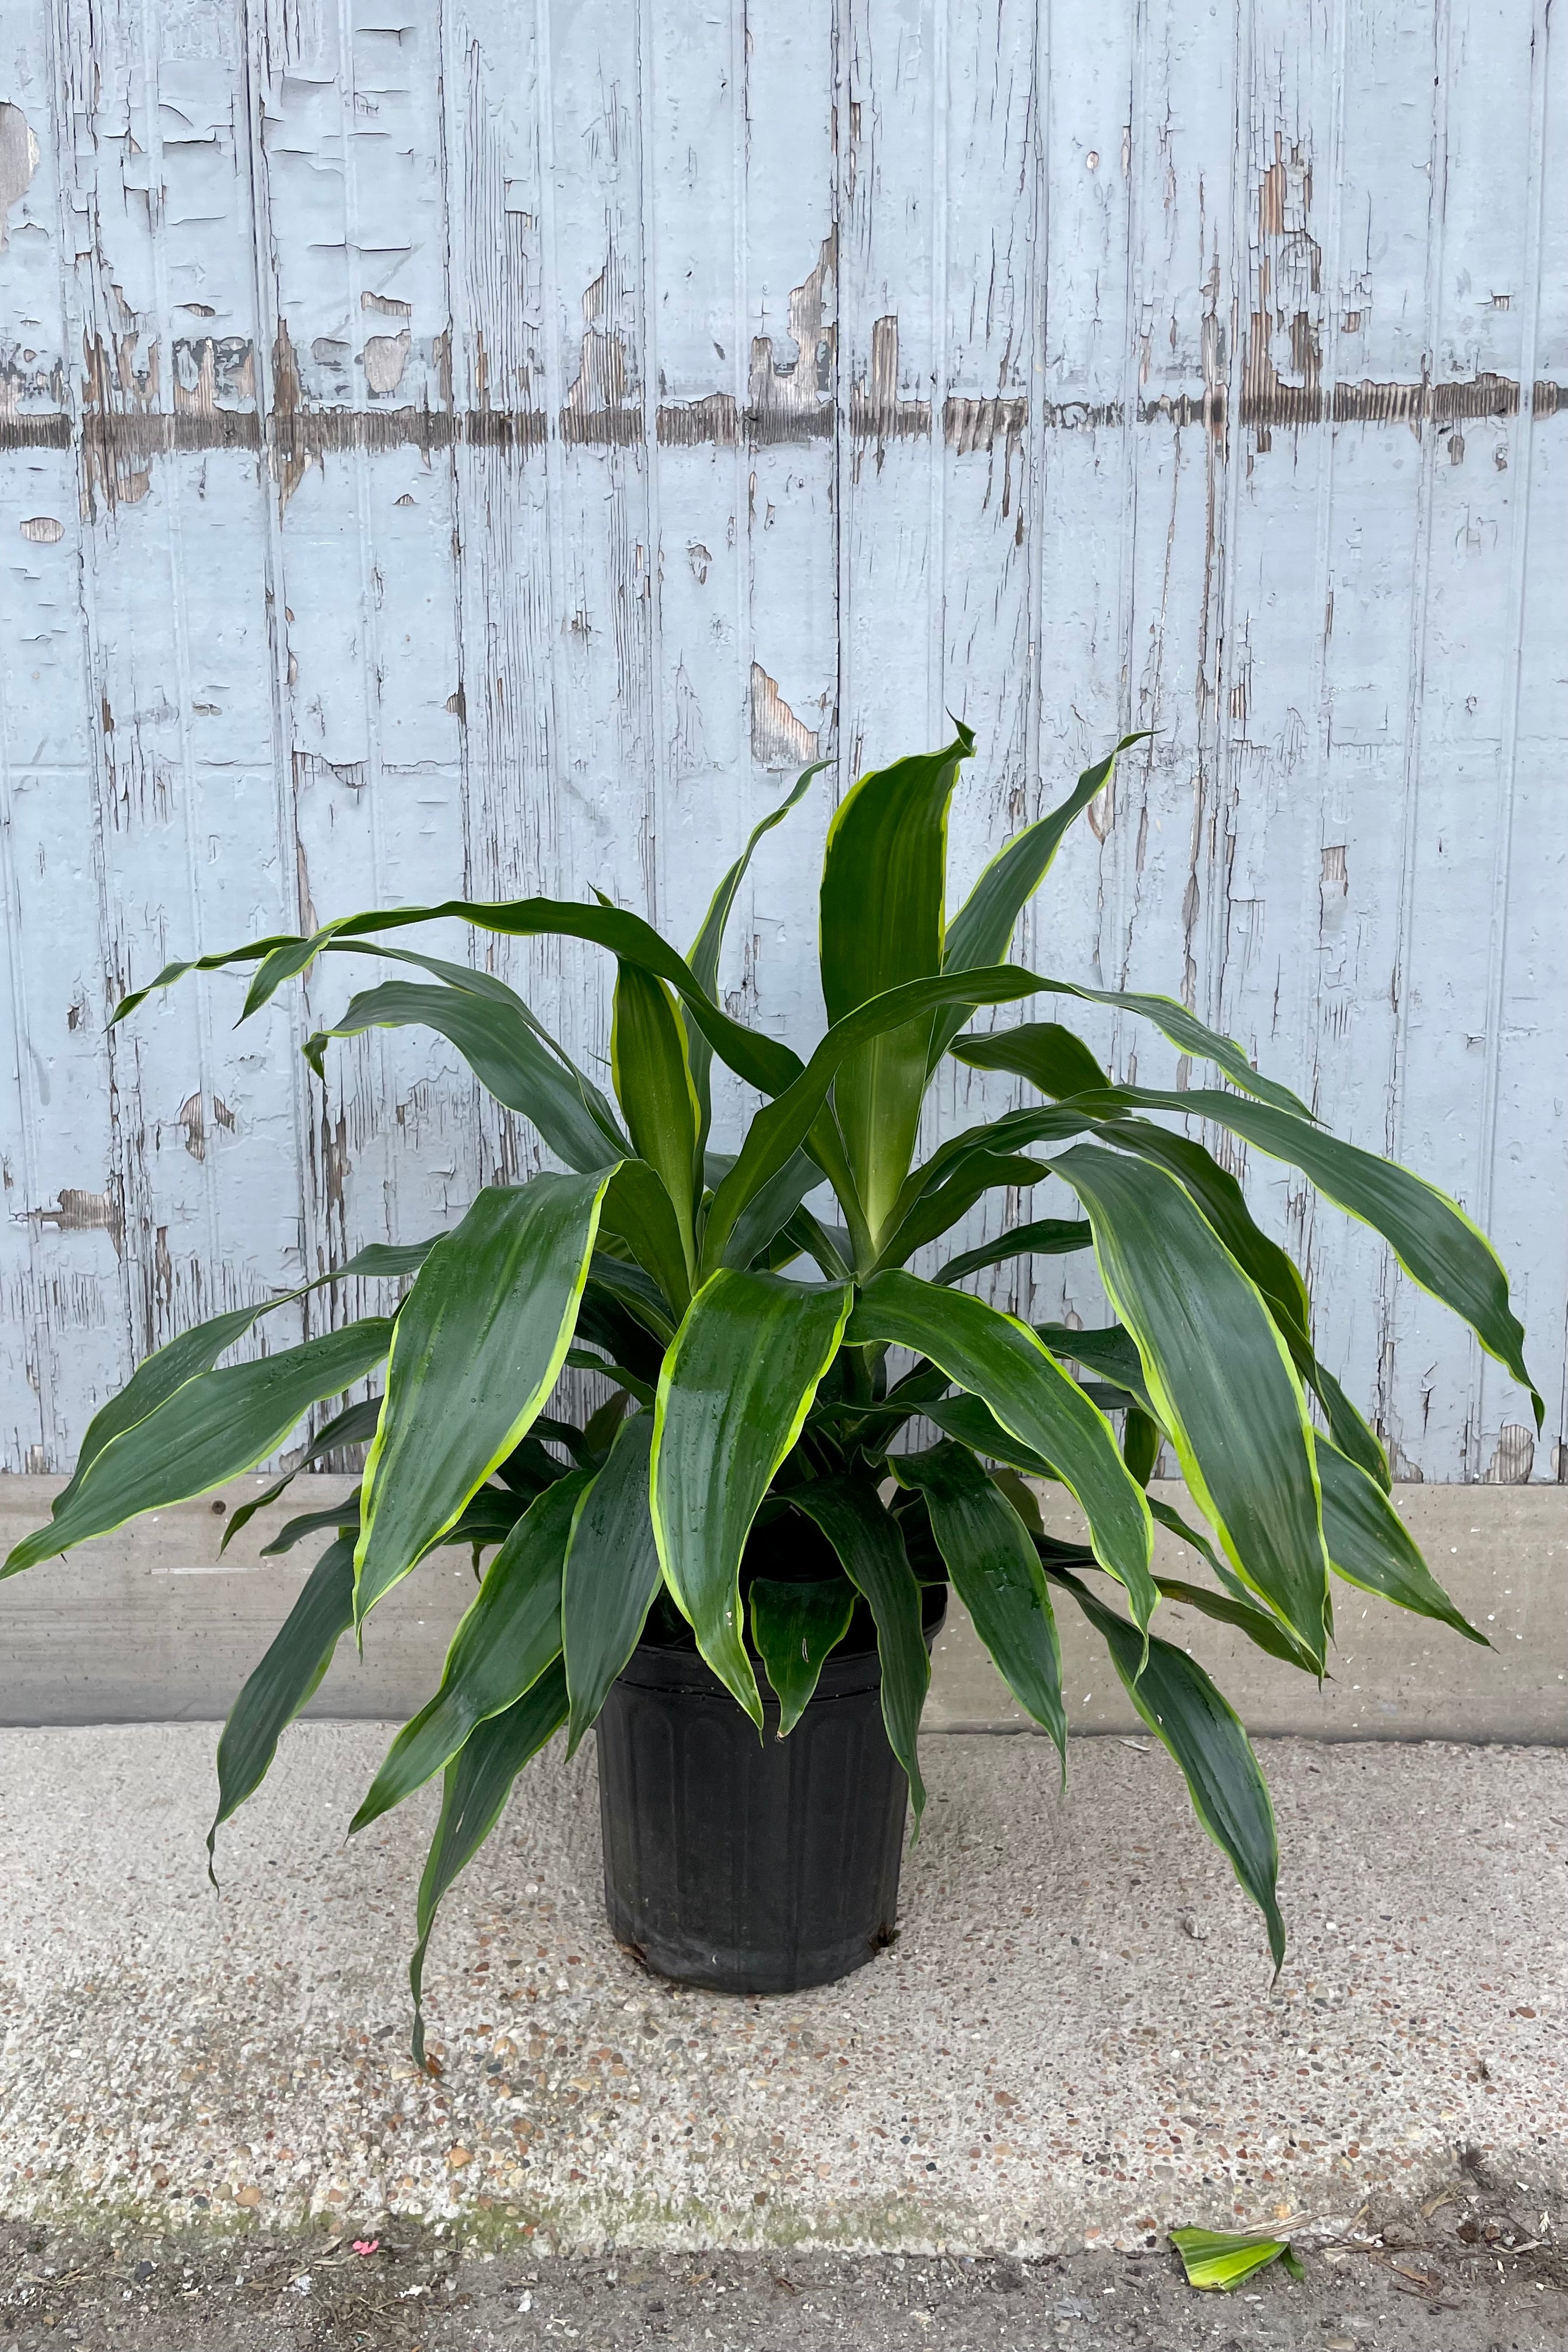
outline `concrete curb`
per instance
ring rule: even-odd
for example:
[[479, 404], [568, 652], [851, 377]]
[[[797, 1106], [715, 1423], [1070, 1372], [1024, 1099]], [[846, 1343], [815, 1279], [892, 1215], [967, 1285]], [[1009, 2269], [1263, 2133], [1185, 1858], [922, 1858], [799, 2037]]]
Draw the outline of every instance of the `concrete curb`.
[[[1568, 1738], [1568, 1486], [1398, 1486], [1394, 1497], [1438, 1577], [1495, 1646], [1489, 1651], [1335, 1581], [1339, 1644], [1322, 1689], [1190, 1611], [1163, 1606], [1159, 1630], [1187, 1645], [1211, 1670], [1252, 1731], [1266, 1736], [1556, 1742]], [[258, 1516], [218, 1560], [223, 1518], [264, 1481], [240, 1480], [214, 1498], [177, 1507], [0, 1585], [0, 1725], [224, 1718], [238, 1688], [285, 1616], [321, 1547], [318, 1540], [269, 1561], [259, 1555], [287, 1518], [347, 1492], [352, 1480], [301, 1476], [275, 1510]], [[363, 1661], [345, 1643], [310, 1712], [321, 1718], [379, 1719], [411, 1714], [434, 1690], [453, 1624], [474, 1591], [466, 1555], [445, 1549], [390, 1594], [371, 1621]], [[957, 1607], [938, 1650], [927, 1729], [1029, 1730]], [[1059, 1611], [1070, 1718], [1078, 1731], [1135, 1732], [1139, 1723], [1100, 1644], [1069, 1604]], [[0, 1478], [0, 1547], [43, 1523], [61, 1480]], [[1041, 1493], [1048, 1526], [1062, 1536], [1081, 1533], [1082, 1518], [1055, 1488]], [[1167, 1573], [1193, 1576], [1193, 1554], [1162, 1532], [1158, 1558]], [[1181, 1486], [1153, 1490], [1195, 1517]]]

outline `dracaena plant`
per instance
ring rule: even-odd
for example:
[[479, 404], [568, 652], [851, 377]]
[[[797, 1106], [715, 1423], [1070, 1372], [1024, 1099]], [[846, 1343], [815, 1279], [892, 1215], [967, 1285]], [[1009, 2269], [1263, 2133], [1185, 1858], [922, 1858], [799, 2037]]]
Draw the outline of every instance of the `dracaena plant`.
[[[7, 1573], [232, 1478], [276, 1454], [310, 1409], [372, 1375], [381, 1392], [327, 1421], [294, 1466], [368, 1440], [363, 1483], [346, 1502], [290, 1522], [270, 1550], [323, 1530], [332, 1537], [221, 1735], [217, 1827], [262, 1780], [280, 1735], [323, 1678], [339, 1641], [437, 1546], [462, 1542], [487, 1563], [432, 1698], [397, 1735], [352, 1824], [361, 1828], [439, 1774], [446, 1794], [418, 1897], [416, 2004], [436, 1905], [497, 1819], [519, 1769], [563, 1726], [580, 1742], [657, 1606], [762, 1728], [761, 1668], [789, 1733], [861, 1601], [877, 1630], [886, 1731], [921, 1809], [916, 1734], [928, 1680], [921, 1586], [950, 1580], [1016, 1699], [1066, 1753], [1056, 1608], [1083, 1612], [1144, 1720], [1182, 1768], [1198, 1816], [1264, 1914], [1276, 1966], [1284, 1951], [1271, 1804], [1241, 1723], [1199, 1664], [1152, 1628], [1163, 1598], [1220, 1620], [1286, 1665], [1321, 1676], [1331, 1635], [1332, 1575], [1480, 1641], [1426, 1568], [1392, 1503], [1384, 1446], [1316, 1354], [1307, 1287], [1293, 1261], [1255, 1223], [1237, 1181], [1185, 1129], [1198, 1119], [1284, 1161], [1385, 1238], [1412, 1278], [1458, 1312], [1516, 1379], [1530, 1385], [1501, 1265], [1464, 1212], [1420, 1177], [1332, 1137], [1299, 1099], [1171, 998], [1089, 988], [1005, 961], [1016, 923], [1073, 820], [1108, 782], [1115, 753], [999, 852], [951, 921], [944, 912], [947, 810], [970, 733], [952, 744], [861, 778], [830, 823], [820, 888], [820, 967], [826, 1030], [807, 1058], [730, 1016], [718, 989], [724, 926], [757, 842], [805, 793], [809, 769], [723, 877], [687, 957], [630, 911], [539, 898], [374, 911], [164, 969], [153, 989], [194, 970], [252, 962], [247, 1015], [323, 957], [372, 954], [398, 967], [304, 1048], [318, 1072], [331, 1039], [411, 1024], [440, 1032], [499, 1102], [531, 1124], [561, 1171], [485, 1189], [447, 1234], [409, 1249], [365, 1249], [328, 1277], [414, 1276], [397, 1307], [251, 1361], [218, 1363], [281, 1298], [217, 1318], [158, 1349], [94, 1421], [50, 1523], [12, 1552]], [[443, 917], [513, 938], [548, 934], [595, 943], [616, 958], [610, 1100], [498, 978], [390, 941]], [[1114, 1084], [1079, 1037], [1051, 1021], [970, 1032], [972, 1013], [1031, 999], [1088, 1001], [1147, 1023], [1226, 1083], [1172, 1093]], [[1092, 1251], [1113, 1319], [1097, 1330], [1027, 1325], [961, 1286], [1008, 1259]], [[925, 1094], [945, 1056], [1021, 1078], [1038, 1099], [916, 1155]], [[1075, 1195], [1080, 1215], [1026, 1223], [917, 1274], [983, 1196], [1053, 1176]], [[763, 1098], [735, 1150], [709, 1148], [714, 1057]], [[613, 1393], [580, 1427], [549, 1409], [568, 1368], [603, 1373]], [[1171, 1448], [1214, 1541], [1146, 1491], [1163, 1446]], [[1077, 1547], [1047, 1538], [1030, 1480], [1066, 1487], [1087, 1525]], [[1156, 1523], [1190, 1547], [1190, 1579], [1155, 1574]], [[789, 1576], [813, 1549], [827, 1574]]]

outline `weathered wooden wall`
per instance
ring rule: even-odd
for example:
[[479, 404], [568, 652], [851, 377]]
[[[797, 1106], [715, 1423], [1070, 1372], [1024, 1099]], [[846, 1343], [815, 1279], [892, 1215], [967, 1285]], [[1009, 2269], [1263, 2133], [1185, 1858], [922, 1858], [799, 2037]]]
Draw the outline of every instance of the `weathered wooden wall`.
[[[372, 903], [597, 886], [687, 939], [719, 866], [796, 764], [830, 748], [837, 774], [761, 857], [728, 978], [760, 1018], [811, 1034], [812, 874], [830, 798], [861, 765], [937, 739], [960, 710], [980, 737], [954, 831], [963, 875], [1129, 725], [1156, 733], [1061, 860], [1026, 948], [1065, 976], [1178, 990], [1354, 1138], [1434, 1172], [1499, 1236], [1559, 1419], [1568, 1283], [1564, 753], [1568, 740], [1568, 37], [1543, 0], [5, 0], [0, 24], [0, 840], [5, 922], [0, 1451], [14, 1468], [58, 1469], [137, 1353], [189, 1320], [375, 1237], [416, 1238], [531, 1150], [444, 1051], [385, 1033], [342, 1051], [324, 1095], [293, 1049], [346, 985], [340, 969], [237, 1033], [234, 982], [189, 983], [110, 1034], [108, 1006], [171, 954]], [[1251, 1196], [1310, 1261], [1325, 1344], [1414, 1476], [1531, 1475], [1521, 1396], [1372, 1244], [1271, 1163], [1249, 1166]], [[502, 957], [574, 1047], [603, 1046], [605, 980], [585, 950]], [[1099, 1313], [1078, 1263], [1041, 1267], [1039, 1307]], [[1118, 1068], [1170, 1072], [1160, 1040], [1090, 1023]], [[1551, 1426], [1532, 1475], [1564, 1474]]]

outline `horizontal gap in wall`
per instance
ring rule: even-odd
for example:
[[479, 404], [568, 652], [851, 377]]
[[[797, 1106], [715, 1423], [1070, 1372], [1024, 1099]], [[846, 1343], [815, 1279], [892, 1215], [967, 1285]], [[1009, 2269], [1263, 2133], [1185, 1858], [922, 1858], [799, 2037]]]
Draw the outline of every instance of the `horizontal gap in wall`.
[[[167, 412], [139, 406], [105, 410], [94, 405], [77, 415], [67, 410], [0, 410], [0, 451], [81, 446], [89, 470], [110, 483], [125, 467], [171, 454], [226, 448], [266, 453], [280, 471], [340, 453], [416, 447], [428, 455], [459, 446], [526, 454], [544, 448], [551, 419], [545, 410], [446, 409], [419, 406], [286, 408], [264, 416], [253, 408], [194, 407]], [[1325, 388], [1273, 383], [1241, 396], [1241, 426], [1290, 430], [1349, 423], [1420, 427], [1518, 413], [1521, 386], [1508, 377], [1482, 374], [1458, 383], [1346, 383]], [[656, 437], [664, 446], [755, 446], [831, 439], [835, 409], [826, 401], [808, 409], [740, 409], [731, 395], [716, 394], [688, 404], [661, 404], [655, 415]], [[1030, 423], [1027, 400], [952, 395], [942, 404], [942, 439], [958, 454], [984, 453], [1021, 440]], [[853, 438], [869, 442], [930, 437], [932, 405], [922, 399], [872, 399], [858, 389], [848, 405], [847, 426]], [[635, 404], [606, 409], [563, 408], [555, 426], [561, 440], [574, 446], [640, 447], [647, 434], [644, 410]], [[1228, 423], [1227, 395], [1218, 389], [1140, 402], [1137, 423], [1223, 434]], [[1123, 403], [1064, 402], [1045, 410], [1046, 428], [1058, 431], [1118, 429], [1127, 421]], [[1537, 417], [1568, 414], [1568, 384], [1539, 381], [1531, 404]]]

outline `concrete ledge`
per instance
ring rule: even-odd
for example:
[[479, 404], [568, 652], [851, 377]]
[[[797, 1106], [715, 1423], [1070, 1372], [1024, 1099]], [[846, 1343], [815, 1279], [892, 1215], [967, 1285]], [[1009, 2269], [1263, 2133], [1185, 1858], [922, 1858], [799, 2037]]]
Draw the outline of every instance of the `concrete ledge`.
[[[1339, 1643], [1323, 1689], [1189, 1611], [1164, 1605], [1159, 1629], [1204, 1661], [1252, 1730], [1259, 1735], [1558, 1742], [1568, 1737], [1568, 1486], [1400, 1486], [1395, 1498], [1436, 1574], [1495, 1647], [1489, 1652], [1335, 1581]], [[273, 1561], [258, 1555], [286, 1518], [348, 1492], [352, 1480], [304, 1476], [273, 1512], [259, 1515], [218, 1561], [223, 1517], [265, 1481], [242, 1479], [213, 1499], [180, 1506], [0, 1585], [0, 1724], [32, 1725], [221, 1718], [296, 1597], [320, 1547], [309, 1543]], [[377, 1607], [361, 1661], [346, 1643], [310, 1713], [340, 1720], [409, 1715], [434, 1690], [451, 1630], [475, 1589], [466, 1554], [440, 1551]], [[926, 1724], [931, 1730], [1029, 1730], [957, 1608], [939, 1648]], [[1136, 1732], [1140, 1724], [1100, 1646], [1068, 1602], [1059, 1612], [1070, 1719], [1079, 1731]], [[0, 1547], [46, 1520], [60, 1480], [0, 1478]], [[1201, 1580], [1190, 1552], [1162, 1533], [1158, 1559], [1167, 1572]], [[1064, 1536], [1082, 1533], [1079, 1514], [1043, 1495], [1048, 1527]], [[1171, 1484], [1155, 1490], [1190, 1513], [1184, 1488]]]
[[1051, 2251], [1089, 2241], [1140, 2244], [1175, 2222], [1257, 2226], [1285, 2213], [1341, 2230], [1367, 2199], [1449, 2187], [1457, 2147], [1508, 2185], [1512, 2212], [1561, 2214], [1568, 2087], [1568, 1986], [1562, 1924], [1568, 1868], [1568, 1756], [1558, 1750], [1267, 1742], [1292, 1946], [1275, 1986], [1262, 1930], [1159, 1750], [1101, 1738], [1075, 1742], [1065, 1791], [1053, 1748], [1037, 1740], [952, 1737], [926, 1743], [927, 1827], [906, 1857], [898, 1943], [841, 1984], [768, 2000], [675, 1991], [611, 1942], [604, 1916], [595, 1759], [553, 1748], [524, 1776], [500, 1828], [444, 1906], [426, 1971], [437, 2081], [408, 2061], [405, 1958], [434, 1790], [344, 1844], [344, 1825], [383, 1752], [388, 1727], [316, 1723], [289, 1733], [269, 1781], [219, 1839], [220, 1899], [205, 1883], [212, 1734], [201, 1725], [0, 1733], [0, 2210], [156, 2228], [253, 2219], [264, 2236], [320, 2215], [457, 2214], [557, 2247], [771, 2245]]

